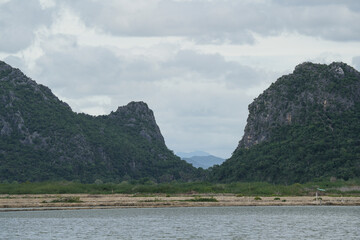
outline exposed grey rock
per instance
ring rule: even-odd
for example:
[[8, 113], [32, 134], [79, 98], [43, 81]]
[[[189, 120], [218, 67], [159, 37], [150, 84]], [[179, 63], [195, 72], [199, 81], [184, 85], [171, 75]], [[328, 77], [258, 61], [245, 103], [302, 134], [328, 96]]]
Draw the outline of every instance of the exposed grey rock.
[[26, 126], [25, 125], [24, 119], [23, 119], [21, 114], [20, 111], [18, 111], [14, 114], [13, 119], [14, 125], [15, 125], [18, 131], [22, 134], [27, 136], [28, 134], [29, 136], [29, 132]]
[[[249, 105], [249, 113], [243, 137], [239, 143], [238, 148], [244, 147], [247, 148], [267, 140], [270, 136], [271, 129], [279, 126], [295, 124], [301, 124], [308, 116], [305, 112], [312, 112], [311, 108], [318, 108], [324, 111], [344, 111], [354, 106], [354, 103], [360, 101], [360, 81], [355, 81], [347, 86], [348, 94], [341, 93], [332, 87], [339, 81], [343, 81], [347, 75], [356, 78], [360, 78], [360, 73], [353, 68], [343, 63], [333, 63], [329, 65], [315, 64], [307, 62], [298, 65], [292, 74], [282, 76]], [[330, 130], [332, 125], [328, 125]]]
[[157, 124], [152, 110], [147, 107], [149, 106], [145, 103], [140, 101], [141, 102], [131, 102], [125, 106], [119, 107], [116, 112], [112, 112], [109, 116], [110, 118], [117, 119], [120, 121], [124, 122], [124, 126], [133, 128], [140, 129], [138, 134], [143, 137], [149, 141], [158, 141], [164, 144], [165, 142], [160, 130]]
[[0, 132], [1, 135], [9, 136], [12, 132], [13, 131], [10, 124], [2, 119], [2, 128]]
[[[48, 101], [52, 100], [60, 103], [67, 108], [71, 110], [70, 106], [67, 104], [61, 101], [53, 94], [49, 88], [40, 84], [38, 84], [33, 80], [22, 73], [19, 69], [13, 68], [7, 64], [1, 61], [0, 62], [0, 81], [5, 81], [12, 84], [14, 86], [25, 86], [31, 88], [36, 93], [42, 96], [43, 100]], [[11, 91], [9, 92], [10, 100], [9, 104], [11, 105], [12, 103], [15, 99], [13, 95], [12, 96]]]
[[152, 138], [147, 132], [145, 129], [143, 129], [140, 131], [140, 135], [149, 141], [153, 140], [152, 139]]

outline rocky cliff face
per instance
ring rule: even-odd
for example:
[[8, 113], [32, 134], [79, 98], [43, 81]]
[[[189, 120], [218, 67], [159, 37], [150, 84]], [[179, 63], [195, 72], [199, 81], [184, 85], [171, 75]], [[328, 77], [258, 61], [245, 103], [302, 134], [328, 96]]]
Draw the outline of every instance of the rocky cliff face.
[[196, 178], [197, 170], [173, 154], [166, 146], [164, 140], [151, 109], [144, 102], [131, 102], [108, 115], [95, 117], [84, 114], [74, 113], [68, 105], [57, 98], [50, 89], [37, 83], [24, 75], [20, 70], [13, 68], [0, 60], [0, 181], [18, 181], [67, 180], [79, 180], [85, 182], [93, 182], [97, 179], [105, 181], [120, 181], [134, 179], [148, 178], [157, 181], [185, 180]]
[[15, 100], [20, 100], [15, 97], [14, 92], [17, 89], [21, 89], [23, 88], [28, 90], [26, 91], [31, 91], [43, 100], [47, 102], [50, 101], [54, 101], [59, 103], [70, 110], [72, 109], [65, 103], [61, 101], [52, 93], [50, 89], [45, 86], [38, 84], [34, 81], [23, 74], [19, 69], [13, 68], [9, 65], [2, 61], [0, 61], [0, 81], [2, 85], [2, 102], [7, 108], [12, 107], [12, 102]]
[[214, 180], [221, 181], [265, 181], [289, 184], [291, 183], [311, 181], [321, 179], [340, 178], [345, 180], [360, 177], [360, 73], [353, 68], [343, 63], [333, 63], [329, 65], [308, 63], [304, 63], [297, 66], [292, 74], [282, 76], [249, 105], [249, 114], [243, 137], [233, 155], [219, 167], [215, 167], [211, 172]]
[[[62, 102], [52, 93], [50, 89], [42, 85], [37, 84], [36, 82], [27, 77], [19, 70], [13, 68], [5, 63], [0, 61], [0, 83], [1, 87], [0, 94], [0, 102], [1, 106], [0, 115], [0, 136], [7, 136], [16, 135], [21, 138], [20, 142], [24, 144], [34, 144], [35, 140], [38, 142], [37, 147], [46, 146], [48, 138], [45, 138], [40, 135], [38, 131], [33, 131], [28, 127], [27, 123], [24, 119], [26, 113], [20, 109], [26, 106], [26, 101], [30, 99], [29, 93], [34, 94], [35, 98], [31, 101], [40, 100], [47, 104], [58, 103], [61, 108], [71, 111], [71, 109], [67, 104]], [[24, 98], [20, 97], [24, 96]]]
[[143, 102], [130, 102], [128, 105], [119, 107], [116, 112], [110, 113], [109, 117], [114, 119], [118, 119], [126, 126], [130, 128], [134, 128], [139, 130], [137, 133], [149, 141], [156, 141], [160, 143], [165, 144], [164, 139], [157, 124], [152, 110], [148, 108], [147, 104]]
[[[343, 63], [333, 63], [329, 65], [315, 64], [307, 62], [297, 66], [292, 74], [281, 77], [266, 90], [249, 105], [249, 114], [243, 137], [239, 144], [238, 148], [248, 148], [269, 139], [272, 129], [279, 126], [306, 123], [310, 121], [318, 115], [333, 111], [337, 112], [341, 112], [353, 107], [356, 102], [360, 102], [360, 73], [353, 68]], [[331, 129], [331, 120], [327, 126]]]

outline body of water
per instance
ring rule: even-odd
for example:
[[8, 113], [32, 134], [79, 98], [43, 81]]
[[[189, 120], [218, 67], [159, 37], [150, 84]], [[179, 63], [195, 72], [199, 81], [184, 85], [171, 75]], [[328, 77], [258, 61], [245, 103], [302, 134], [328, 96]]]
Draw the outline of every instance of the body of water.
[[25, 239], [68, 239], [160, 239], [360, 239], [360, 207], [320, 206], [308, 207], [268, 207], [214, 207], [192, 208], [147, 208], [92, 210], [30, 211], [0, 212], [0, 239], [4, 240]]

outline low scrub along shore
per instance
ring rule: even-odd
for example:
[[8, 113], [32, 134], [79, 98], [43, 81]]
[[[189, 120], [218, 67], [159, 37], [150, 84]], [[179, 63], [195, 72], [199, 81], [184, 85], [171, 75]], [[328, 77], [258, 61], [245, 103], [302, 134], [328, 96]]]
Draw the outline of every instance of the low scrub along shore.
[[0, 211], [19, 210], [72, 209], [85, 208], [143, 207], [186, 207], [209, 206], [265, 206], [310, 205], [360, 205], [360, 180], [354, 180], [350, 181], [314, 182], [304, 184], [282, 185], [277, 185], [266, 183], [240, 183], [218, 184], [202, 182], [184, 183], [165, 183], [157, 184], [149, 181], [135, 182], [123, 182], [118, 184], [110, 183], [85, 184], [74, 182], [67, 182], [15, 183], [0, 183]]
[[232, 194], [206, 194], [194, 195], [190, 194], [186, 195], [150, 195], [146, 196], [142, 195], [112, 194], [63, 194], [59, 195], [49, 194], [27, 194], [25, 195], [0, 195], [0, 211], [33, 210], [50, 210], [73, 209], [119, 208], [156, 207], [176, 207], [231, 206], [285, 206], [308, 205], [360, 205], [360, 197], [344, 197], [322, 196], [317, 198], [314, 196], [296, 196], [278, 197], [240, 196]]

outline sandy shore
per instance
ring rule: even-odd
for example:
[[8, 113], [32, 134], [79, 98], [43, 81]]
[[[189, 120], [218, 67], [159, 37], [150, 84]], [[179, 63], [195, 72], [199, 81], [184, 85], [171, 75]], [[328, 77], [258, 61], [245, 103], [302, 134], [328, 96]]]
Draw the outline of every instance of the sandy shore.
[[[327, 205], [360, 206], [360, 197], [337, 197], [321, 196], [322, 199], [316, 201], [315, 196], [267, 197], [260, 197], [257, 201], [254, 196], [247, 196], [241, 197], [230, 194], [212, 194], [190, 195], [173, 195], [169, 196], [163, 195], [156, 195], [143, 196], [120, 194], [101, 195], [87, 194], [63, 194], [59, 195], [51, 194], [46, 194], [32, 195], [28, 194], [26, 195], [0, 195], [0, 211], [33, 210], [49, 210], [72, 209], [83, 209], [112, 208], [133, 208], [156, 207], [182, 207], [237, 206], [295, 206], [318, 205]], [[81, 201], [76, 203], [62, 202], [53, 202], [76, 197]], [[218, 200], [213, 202], [199, 201], [190, 201], [197, 198], [213, 198]]]

